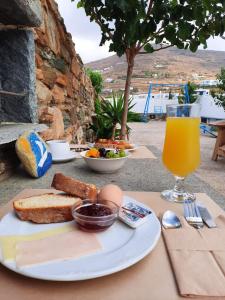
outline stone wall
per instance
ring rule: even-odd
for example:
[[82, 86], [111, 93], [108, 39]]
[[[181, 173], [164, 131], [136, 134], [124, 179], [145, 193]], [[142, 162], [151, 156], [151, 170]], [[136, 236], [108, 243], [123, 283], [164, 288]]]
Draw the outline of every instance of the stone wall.
[[[39, 121], [51, 125], [51, 119], [46, 115], [47, 107], [56, 107], [60, 109], [63, 115], [65, 130], [65, 137], [69, 140], [81, 143], [90, 138], [90, 132], [87, 130], [91, 121], [94, 109], [94, 91], [90, 79], [86, 76], [83, 64], [81, 59], [75, 50], [71, 35], [67, 31], [62, 18], [59, 13], [57, 5], [54, 0], [41, 0], [43, 15], [43, 21], [41, 27], [35, 29], [36, 55], [36, 89], [38, 101], [38, 105]], [[76, 21], [73, 25], [76, 26]]]
[[0, 31], [0, 88], [1, 92], [0, 95], [0, 122], [11, 122], [32, 123], [37, 122], [37, 105], [35, 87], [36, 76], [35, 75], [35, 44], [32, 29], [12, 29], [2, 28]]

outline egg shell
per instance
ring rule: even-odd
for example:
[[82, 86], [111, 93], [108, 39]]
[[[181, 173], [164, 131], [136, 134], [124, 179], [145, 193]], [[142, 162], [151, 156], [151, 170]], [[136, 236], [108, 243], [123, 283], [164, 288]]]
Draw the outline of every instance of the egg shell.
[[123, 193], [121, 189], [116, 185], [110, 184], [108, 184], [101, 188], [99, 193], [98, 196], [98, 200], [107, 200], [111, 201], [115, 203], [119, 206], [121, 206], [123, 197]]

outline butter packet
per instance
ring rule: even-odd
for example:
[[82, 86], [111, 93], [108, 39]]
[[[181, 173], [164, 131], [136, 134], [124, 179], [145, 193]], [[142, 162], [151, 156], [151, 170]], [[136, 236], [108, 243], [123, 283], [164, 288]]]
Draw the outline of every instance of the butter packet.
[[119, 219], [123, 222], [127, 224], [129, 226], [133, 228], [136, 228], [141, 225], [147, 221], [147, 218], [151, 213], [152, 212], [143, 205], [142, 207], [141, 203], [137, 203], [136, 201], [132, 201], [128, 200], [130, 201], [126, 201], [120, 209], [119, 214]]

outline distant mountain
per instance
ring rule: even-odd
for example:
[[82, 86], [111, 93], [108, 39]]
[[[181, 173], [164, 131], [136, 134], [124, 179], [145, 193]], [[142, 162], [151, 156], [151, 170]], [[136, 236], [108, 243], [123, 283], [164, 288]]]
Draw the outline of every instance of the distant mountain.
[[[195, 53], [193, 53], [187, 50], [181, 50], [174, 48], [169, 48], [167, 49], [150, 54], [138, 55], [136, 58], [132, 81], [132, 87], [135, 92], [147, 92], [149, 84], [149, 82], [158, 83], [184, 83], [190, 81], [199, 83], [203, 80], [212, 79], [216, 79], [216, 74], [220, 72], [221, 67], [225, 67], [225, 51], [199, 50]], [[104, 89], [116, 91], [124, 88], [126, 75], [126, 59], [124, 55], [120, 58], [116, 55], [86, 64], [87, 67], [98, 70], [102, 73], [104, 80]]]

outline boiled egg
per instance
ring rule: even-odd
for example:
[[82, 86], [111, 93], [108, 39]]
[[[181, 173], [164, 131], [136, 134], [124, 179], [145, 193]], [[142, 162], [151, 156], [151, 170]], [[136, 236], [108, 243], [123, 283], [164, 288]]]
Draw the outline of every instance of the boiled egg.
[[106, 200], [111, 201], [120, 206], [122, 205], [123, 193], [121, 189], [116, 185], [112, 184], [110, 184], [103, 186], [100, 190], [100, 191], [98, 195], [98, 200]]

